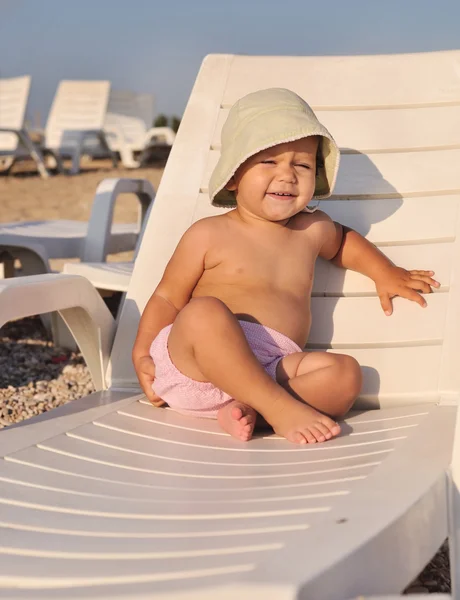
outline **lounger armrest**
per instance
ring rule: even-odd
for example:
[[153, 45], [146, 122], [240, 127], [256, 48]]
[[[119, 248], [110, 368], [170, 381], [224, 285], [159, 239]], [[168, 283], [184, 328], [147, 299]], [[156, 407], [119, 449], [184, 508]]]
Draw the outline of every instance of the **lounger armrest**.
[[81, 350], [97, 390], [106, 389], [105, 379], [114, 333], [114, 319], [97, 291], [86, 278], [74, 275], [44, 274], [0, 280], [0, 327], [9, 321], [54, 311], [58, 311], [66, 323]]
[[108, 251], [114, 208], [118, 195], [125, 193], [132, 193], [136, 195], [140, 203], [139, 229], [141, 229], [144, 218], [151, 203], [155, 198], [155, 191], [151, 183], [146, 179], [123, 178], [106, 178], [99, 185], [94, 199], [85, 242], [81, 258], [85, 262], [105, 262]]
[[176, 135], [174, 131], [169, 127], [152, 127], [146, 132], [144, 146], [148, 146], [153, 143], [151, 139], [159, 136], [163, 137], [168, 145], [172, 146], [175, 140]]

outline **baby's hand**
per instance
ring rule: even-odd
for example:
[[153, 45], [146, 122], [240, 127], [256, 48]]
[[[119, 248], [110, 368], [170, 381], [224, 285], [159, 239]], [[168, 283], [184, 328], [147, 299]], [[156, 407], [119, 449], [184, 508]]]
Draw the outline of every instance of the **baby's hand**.
[[416, 270], [408, 271], [402, 268], [394, 266], [390, 266], [382, 271], [375, 282], [377, 293], [380, 299], [381, 305], [386, 315], [391, 315], [393, 311], [392, 307], [391, 298], [398, 296], [411, 300], [418, 303], [424, 308], [428, 304], [419, 292], [426, 293], [432, 293], [432, 286], [437, 288], [441, 285], [431, 277], [434, 275], [434, 271]]
[[155, 366], [151, 356], [144, 356], [137, 360], [134, 364], [136, 372], [138, 378], [142, 389], [147, 398], [154, 406], [159, 407], [166, 403], [153, 391], [152, 387], [155, 377]]

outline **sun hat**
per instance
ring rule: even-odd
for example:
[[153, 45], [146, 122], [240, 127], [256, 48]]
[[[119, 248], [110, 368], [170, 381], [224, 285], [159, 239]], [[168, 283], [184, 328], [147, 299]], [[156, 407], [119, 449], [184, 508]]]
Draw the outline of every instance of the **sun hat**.
[[234, 104], [222, 129], [221, 138], [221, 156], [211, 176], [209, 184], [209, 194], [213, 205], [221, 207], [235, 207], [237, 202], [233, 191], [228, 191], [225, 187], [240, 165], [256, 153], [279, 144], [311, 136], [321, 136], [318, 150], [316, 183], [313, 198], [322, 199], [330, 196], [335, 184], [339, 163], [340, 153], [336, 143], [330, 133], [318, 120], [312, 109], [300, 96], [289, 90], [281, 88], [270, 88], [248, 94]]

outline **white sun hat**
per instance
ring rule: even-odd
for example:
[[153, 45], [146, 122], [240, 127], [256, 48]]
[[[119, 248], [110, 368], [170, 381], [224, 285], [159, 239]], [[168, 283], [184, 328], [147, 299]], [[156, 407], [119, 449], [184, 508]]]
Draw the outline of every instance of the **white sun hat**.
[[237, 101], [230, 110], [221, 135], [221, 156], [211, 176], [209, 184], [209, 194], [213, 205], [221, 207], [233, 207], [237, 205], [234, 193], [225, 187], [240, 165], [256, 153], [279, 144], [297, 140], [305, 137], [320, 136], [317, 160], [317, 172], [315, 189], [313, 198], [322, 199], [330, 196], [334, 187], [339, 166], [340, 152], [335, 141], [328, 131], [318, 120], [310, 106], [300, 97], [292, 91], [281, 88], [270, 88], [249, 94]]

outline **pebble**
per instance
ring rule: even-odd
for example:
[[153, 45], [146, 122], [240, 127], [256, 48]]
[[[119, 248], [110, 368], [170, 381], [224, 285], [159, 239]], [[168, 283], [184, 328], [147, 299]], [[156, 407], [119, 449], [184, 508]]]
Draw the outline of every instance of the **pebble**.
[[95, 390], [90, 375], [81, 354], [69, 352], [54, 347], [37, 317], [9, 323], [0, 330], [0, 429], [51, 409], [88, 394]]
[[[95, 390], [90, 375], [81, 354], [66, 351], [55, 347], [48, 338], [38, 317], [11, 322], [0, 329], [0, 429], [9, 425], [46, 411], [88, 394]], [[423, 571], [406, 589], [404, 594], [408, 595], [415, 594], [450, 593], [450, 574], [448, 545], [446, 541], [432, 560]]]

